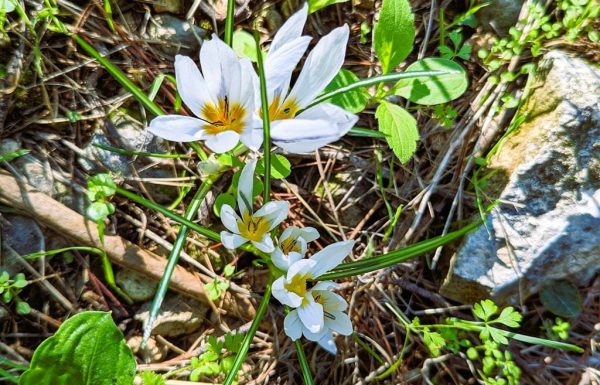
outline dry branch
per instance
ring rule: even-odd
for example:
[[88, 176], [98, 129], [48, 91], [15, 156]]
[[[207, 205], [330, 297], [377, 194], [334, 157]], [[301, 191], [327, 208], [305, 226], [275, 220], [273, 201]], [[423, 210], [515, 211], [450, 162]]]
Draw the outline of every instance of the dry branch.
[[[90, 246], [100, 248], [102, 247], [95, 223], [86, 219], [81, 215], [50, 197], [36, 190], [32, 186], [22, 183], [6, 172], [0, 170], [0, 202], [27, 212], [39, 222], [78, 245]], [[145, 275], [151, 279], [158, 281], [162, 275], [166, 264], [165, 259], [145, 250], [118, 236], [106, 235], [104, 249], [112, 262]], [[206, 304], [210, 303], [201, 280], [210, 281], [210, 277], [205, 277], [200, 274], [194, 275], [178, 265], [173, 274], [170, 288]], [[242, 296], [234, 296], [228, 295], [223, 304], [223, 309], [232, 314], [248, 320], [254, 317], [255, 309], [248, 299]]]

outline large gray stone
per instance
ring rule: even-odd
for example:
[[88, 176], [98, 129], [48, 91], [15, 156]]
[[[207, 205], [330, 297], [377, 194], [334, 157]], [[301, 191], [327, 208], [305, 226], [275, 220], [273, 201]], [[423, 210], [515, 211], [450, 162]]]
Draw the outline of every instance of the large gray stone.
[[[206, 306], [196, 301], [188, 299], [178, 295], [167, 295], [162, 305], [159, 313], [153, 325], [152, 331], [152, 335], [173, 336], [177, 336], [192, 333], [199, 329], [204, 319], [208, 309]], [[148, 321], [151, 302], [147, 302], [142, 306], [134, 317], [138, 321], [144, 324]]]
[[582, 285], [600, 269], [600, 70], [579, 59], [573, 58], [562, 52], [556, 51], [548, 53], [540, 65], [538, 78], [525, 108], [529, 118], [507, 141], [491, 162], [490, 167], [496, 174], [487, 193], [500, 197], [501, 202], [487, 218], [485, 225], [468, 235], [459, 250], [453, 257], [450, 270], [441, 290], [444, 295], [462, 302], [471, 303], [482, 298], [491, 297], [501, 303], [517, 303], [558, 279], [566, 279]]
[[169, 14], [159, 14], [150, 20], [147, 31], [148, 35], [151, 39], [163, 41], [165, 43], [160, 47], [165, 53], [174, 54], [180, 53], [189, 54], [197, 53], [200, 43], [199, 39], [205, 37], [207, 31], [187, 21], [179, 19]]
[[488, 5], [480, 9], [476, 14], [476, 16], [484, 32], [493, 32], [501, 36], [505, 36], [508, 35], [509, 29], [517, 24], [521, 10], [525, 0], [491, 0]]

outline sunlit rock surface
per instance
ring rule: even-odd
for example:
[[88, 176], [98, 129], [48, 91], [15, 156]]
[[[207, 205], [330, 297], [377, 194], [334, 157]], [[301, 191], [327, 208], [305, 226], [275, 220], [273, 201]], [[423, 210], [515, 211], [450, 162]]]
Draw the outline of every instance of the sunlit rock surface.
[[497, 172], [492, 180], [489, 194], [500, 197], [501, 202], [487, 219], [486, 224], [469, 235], [451, 262], [451, 268], [442, 288], [443, 294], [460, 302], [471, 303], [481, 298], [492, 297], [498, 302], [518, 304], [524, 298], [539, 291], [541, 287], [558, 279], [566, 279], [582, 285], [600, 269], [600, 69], [560, 51], [548, 53], [540, 65], [538, 77], [526, 106], [528, 118], [506, 142], [492, 161], [489, 169]]

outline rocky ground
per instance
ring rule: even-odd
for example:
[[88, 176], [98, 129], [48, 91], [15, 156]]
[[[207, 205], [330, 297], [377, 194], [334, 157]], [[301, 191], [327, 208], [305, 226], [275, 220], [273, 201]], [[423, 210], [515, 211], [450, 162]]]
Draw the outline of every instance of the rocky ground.
[[[550, 339], [557, 314], [570, 323], [568, 341], [585, 349], [583, 355], [512, 341], [507, 349], [522, 371], [522, 384], [598, 384], [599, 380], [598, 334], [600, 327], [600, 71], [597, 65], [598, 44], [583, 36], [572, 42], [561, 36], [543, 43], [538, 57], [523, 51], [495, 69], [477, 55], [478, 48], [490, 49], [493, 37], [506, 36], [522, 14], [522, 1], [501, 0], [477, 13], [478, 25], [461, 27], [462, 39], [472, 47], [472, 54], [456, 59], [469, 71], [470, 87], [462, 97], [448, 104], [445, 115], [432, 107], [408, 107], [417, 119], [421, 138], [414, 158], [402, 166], [383, 140], [348, 136], [311, 156], [288, 156], [294, 168], [286, 182], [275, 181], [272, 194], [292, 204], [289, 224], [318, 227], [324, 243], [345, 238], [357, 240], [354, 258], [379, 254], [451, 231], [478, 219], [481, 210], [496, 202], [482, 225], [459, 242], [394, 267], [344, 281], [340, 292], [348, 301], [357, 338], [338, 338], [339, 355], [333, 357], [310, 343], [304, 345], [318, 384], [401, 383], [448, 384], [483, 383], [478, 368], [464, 353], [446, 351], [434, 359], [421, 337], [406, 338], [406, 329], [386, 304], [394, 304], [406, 319], [420, 318], [422, 323], [443, 323], [448, 316], [472, 320], [471, 304], [485, 298], [516, 307], [525, 316], [519, 333]], [[70, 38], [54, 31], [44, 19], [30, 26], [10, 13], [5, 23], [0, 52], [0, 155], [21, 149], [31, 150], [28, 154], [0, 164], [1, 269], [13, 276], [22, 272], [30, 283], [18, 296], [32, 308], [25, 315], [9, 300], [0, 307], [0, 356], [27, 365], [36, 346], [72, 314], [84, 309], [109, 310], [135, 353], [141, 369], [165, 373], [187, 365], [201, 350], [206, 336], [247, 329], [267, 276], [246, 254], [233, 255], [191, 232], [148, 348], [140, 349], [141, 329], [178, 228], [174, 221], [118, 195], [112, 198], [117, 210], [107, 223], [105, 246], [117, 272], [115, 281], [134, 301], [128, 304], [107, 286], [98, 255], [76, 250], [28, 261], [21, 256], [44, 250], [98, 244], [98, 232], [85, 224], [87, 176], [102, 172], [117, 174], [121, 186], [183, 214], [191, 196], [183, 193], [200, 180], [195, 157], [162, 158], [114, 153], [96, 145], [148, 152], [192, 154], [186, 146], [165, 141], [144, 131], [148, 118], [144, 108]], [[202, 37], [223, 30], [226, 1], [201, 2], [177, 0], [113, 2], [114, 27], [109, 26], [102, 2], [58, 1], [56, 14], [68, 27], [82, 35], [148, 93], [157, 77], [172, 73], [173, 57], [177, 52], [195, 56]], [[282, 332], [282, 309], [273, 307], [263, 322], [248, 357], [240, 383], [293, 384], [302, 382], [292, 342]], [[362, 78], [380, 73], [373, 58], [368, 31], [381, 4], [377, 1], [354, 0], [322, 9], [310, 17], [305, 33], [320, 37], [341, 23], [348, 23], [352, 30], [345, 65]], [[412, 54], [399, 70], [419, 58], [439, 55], [440, 14], [447, 22], [469, 10], [469, 2], [432, 1], [411, 1], [418, 33]], [[236, 1], [236, 24], [250, 29], [255, 20], [265, 43], [299, 4], [294, 1], [254, 2]], [[237, 265], [227, 296], [206, 302], [203, 285], [222, 275], [226, 263]], [[197, 215], [202, 224], [220, 229], [212, 208], [216, 194], [229, 186], [230, 174], [216, 185]], [[177, 99], [174, 86], [167, 78], [159, 87], [155, 101], [172, 112]], [[537, 71], [508, 80], [500, 75], [507, 69], [515, 73], [533, 62]], [[359, 127], [377, 128], [372, 108], [360, 114]], [[44, 8], [42, 1], [24, 1], [29, 13]], [[37, 191], [26, 203], [19, 192], [23, 187]], [[395, 225], [389, 226], [399, 205], [403, 207]], [[220, 376], [201, 378], [206, 383], [220, 382]], [[476, 345], [477, 334], [466, 337]]]

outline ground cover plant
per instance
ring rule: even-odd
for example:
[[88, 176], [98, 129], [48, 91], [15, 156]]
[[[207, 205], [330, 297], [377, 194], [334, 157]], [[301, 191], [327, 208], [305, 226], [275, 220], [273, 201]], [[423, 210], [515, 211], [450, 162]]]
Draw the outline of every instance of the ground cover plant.
[[[16, 99], [1, 105], [0, 136], [23, 135], [31, 124], [53, 128], [30, 134], [45, 145], [34, 150], [26, 138], [23, 148], [0, 147], [2, 167], [21, 178], [11, 196], [8, 181], [0, 189], [3, 215], [22, 214], [33, 207], [34, 217], [68, 242], [47, 242], [31, 253], [8, 249], [26, 273], [1, 268], [0, 289], [5, 309], [0, 374], [3, 381], [20, 384], [357, 383], [462, 383], [509, 384], [532, 383], [532, 378], [569, 378], [568, 362], [590, 354], [597, 288], [586, 288], [586, 299], [570, 284], [542, 292], [540, 302], [508, 307], [483, 298], [457, 307], [438, 294], [441, 264], [462, 237], [479, 227], [499, 202], [485, 192], [492, 175], [485, 167], [504, 139], [525, 118], [518, 114], [482, 141], [471, 129], [480, 123], [485, 130], [496, 117], [521, 106], [530, 89], [524, 80], [536, 73], [536, 58], [558, 38], [595, 44], [599, 5], [592, 1], [525, 2], [525, 27], [477, 48], [467, 37], [476, 27], [475, 15], [488, 4], [471, 2], [455, 7], [403, 0], [384, 0], [367, 6], [343, 1], [318, 1], [236, 5], [232, 0], [212, 9], [211, 20], [202, 20], [203, 37], [191, 22], [192, 40], [169, 40], [175, 51], [138, 38], [127, 17], [150, 18], [149, 4], [142, 12], [125, 3], [107, 0], [80, 4], [57, 0], [33, 1], [0, 0], [0, 27], [5, 46], [14, 48], [2, 66], [2, 88]], [[24, 185], [35, 183], [16, 169], [33, 155], [43, 153], [42, 167], [80, 197], [49, 201]], [[124, 117], [142, 128], [128, 139], [143, 137], [141, 148], [121, 139], [101, 139], [103, 130], [119, 137], [114, 122]], [[176, 323], [170, 334], [158, 332], [167, 306], [170, 312], [204, 313]], [[133, 270], [149, 288], [143, 299], [129, 285]], [[184, 311], [171, 309], [172, 291], [185, 294]], [[556, 373], [538, 369], [548, 356], [558, 362]], [[287, 9], [279, 23], [268, 18], [275, 9]], [[78, 147], [82, 136], [93, 137], [86, 151]], [[193, 317], [205, 326], [186, 333]], [[92, 159], [99, 150], [108, 156], [107, 162]], [[166, 165], [167, 174], [145, 172]], [[190, 20], [202, 2], [192, 2]], [[77, 82], [68, 77], [75, 70], [82, 78]], [[27, 202], [9, 204], [25, 194]], [[343, 9], [357, 13], [346, 20]], [[36, 115], [25, 123], [19, 115]], [[125, 158], [123, 169], [112, 166]], [[106, 121], [105, 129], [91, 124]], [[68, 85], [54, 84], [58, 76]]]

